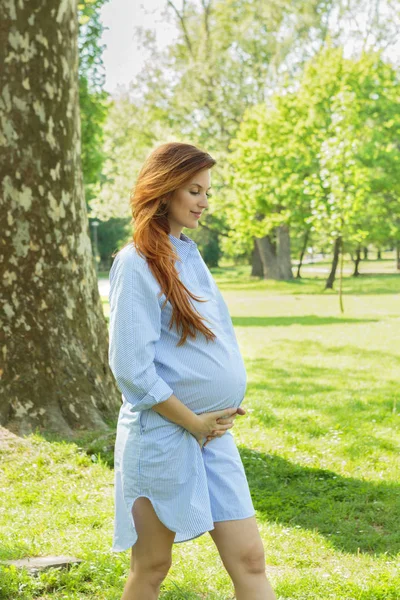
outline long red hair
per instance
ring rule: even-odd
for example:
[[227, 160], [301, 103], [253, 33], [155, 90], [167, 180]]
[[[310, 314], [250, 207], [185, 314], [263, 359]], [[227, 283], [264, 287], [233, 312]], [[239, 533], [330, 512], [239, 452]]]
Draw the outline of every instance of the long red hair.
[[161, 286], [160, 296], [164, 293], [166, 297], [164, 304], [169, 300], [172, 306], [172, 316], [169, 324], [170, 330], [174, 323], [181, 334], [178, 346], [183, 345], [188, 337], [195, 338], [197, 330], [203, 333], [207, 340], [214, 340], [216, 336], [204, 323], [201, 316], [188, 298], [202, 302], [207, 301], [194, 295], [182, 282], [175, 267], [177, 256], [175, 248], [169, 237], [170, 229], [167, 217], [170, 198], [175, 190], [184, 185], [200, 170], [212, 167], [217, 163], [209, 154], [190, 144], [174, 142], [162, 144], [152, 151], [142, 166], [130, 196], [130, 203], [134, 228], [133, 239], [137, 251], [146, 259], [153, 274]]

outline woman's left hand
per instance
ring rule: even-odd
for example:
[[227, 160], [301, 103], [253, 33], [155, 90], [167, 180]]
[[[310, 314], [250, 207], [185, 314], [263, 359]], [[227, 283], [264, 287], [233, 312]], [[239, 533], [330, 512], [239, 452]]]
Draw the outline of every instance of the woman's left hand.
[[[222, 424], [233, 424], [235, 419], [237, 415], [241, 415], [241, 416], [246, 414], [246, 410], [241, 407], [238, 407], [236, 413], [235, 413], [229, 417], [225, 418], [220, 417], [222, 418], [217, 419], [217, 423]], [[207, 444], [207, 443], [216, 437], [220, 437], [226, 432], [224, 431], [220, 432], [216, 432], [211, 435], [208, 436], [203, 446], [204, 448]]]

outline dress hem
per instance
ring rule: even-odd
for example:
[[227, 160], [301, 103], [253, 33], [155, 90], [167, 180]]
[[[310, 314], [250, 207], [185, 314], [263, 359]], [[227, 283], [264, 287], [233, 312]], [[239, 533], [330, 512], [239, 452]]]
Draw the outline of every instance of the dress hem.
[[[231, 517], [217, 518], [213, 519], [213, 522], [216, 523], [229, 521], [236, 520], [243, 520], [257, 515], [254, 510], [252, 513], [244, 516], [243, 515], [239, 515]], [[189, 537], [178, 541], [174, 539], [173, 544], [178, 544], [193, 540], [205, 534], [206, 533], [215, 529], [213, 526], [212, 528], [204, 530], [199, 533], [194, 533], [192, 537]], [[127, 550], [131, 548], [136, 542], [138, 538], [137, 533], [134, 540], [134, 541], [125, 546], [112, 545], [111, 552], [122, 552]], [[147, 496], [142, 496], [138, 495], [132, 503], [132, 507], [137, 498], [141, 497], [145, 497], [149, 499], [152, 504], [155, 511], [158, 517], [157, 511], [151, 499]], [[176, 534], [178, 532], [175, 532], [165, 525], [161, 519], [160, 520], [164, 525], [168, 529]], [[133, 516], [132, 514], [132, 522], [133, 520]]]
[[[213, 528], [195, 534], [191, 537], [178, 541], [174, 539], [173, 544], [178, 544], [190, 541], [195, 539], [214, 529], [214, 526]], [[124, 546], [114, 546], [116, 545], [111, 546], [110, 551], [113, 552], [122, 552], [127, 550], [131, 548], [136, 542], [138, 538], [137, 534], [136, 533], [136, 538], [134, 542], [131, 544]]]
[[[119, 546], [113, 544], [111, 548], [111, 552], [120, 552], [125, 551], [132, 547], [137, 541], [138, 537], [134, 521], [132, 510], [135, 502], [138, 498], [143, 497], [147, 498], [151, 503], [156, 514], [161, 523], [170, 531], [175, 534], [175, 538], [179, 532], [176, 531], [167, 526], [163, 519], [160, 516], [161, 512], [155, 502], [148, 495], [144, 494], [137, 494], [130, 503], [130, 515], [131, 523], [135, 532], [133, 536], [134, 539], [133, 542], [127, 545]], [[173, 544], [177, 544], [192, 540], [214, 529], [214, 527], [209, 528], [211, 529], [206, 529], [199, 532], [188, 532], [189, 537], [185, 537], [185, 539], [176, 540], [176, 539], [173, 540]]]
[[244, 516], [240, 515], [241, 516], [232, 516], [221, 518], [215, 518], [213, 521], [215, 522], [213, 523], [220, 522], [235, 520], [241, 520], [252, 517], [252, 516], [256, 516], [256, 512], [254, 510], [252, 513]]

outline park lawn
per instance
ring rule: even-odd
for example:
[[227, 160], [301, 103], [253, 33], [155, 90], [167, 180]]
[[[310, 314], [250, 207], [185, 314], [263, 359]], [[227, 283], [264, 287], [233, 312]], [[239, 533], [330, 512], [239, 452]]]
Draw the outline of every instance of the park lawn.
[[[212, 270], [230, 309], [248, 373], [248, 388], [242, 405], [248, 413], [236, 419], [234, 433], [248, 477], [266, 553], [267, 572], [279, 599], [390, 600], [400, 599], [400, 470], [399, 466], [400, 284], [400, 276], [389, 272], [344, 279], [344, 315], [340, 314], [336, 291], [323, 292], [321, 273], [303, 268], [304, 279], [287, 283], [251, 280], [248, 267]], [[119, 600], [129, 567], [129, 553], [110, 553], [113, 522], [113, 477], [112, 464], [113, 436], [97, 440], [94, 432], [71, 442], [42, 434], [31, 435], [23, 442], [7, 444], [1, 450], [0, 560], [47, 554], [77, 556], [84, 562], [67, 570], [52, 569], [35, 577], [5, 566], [0, 571], [0, 599], [80, 599]], [[161, 600], [229, 600], [235, 595], [208, 533], [196, 539], [173, 547], [173, 566], [162, 588]]]

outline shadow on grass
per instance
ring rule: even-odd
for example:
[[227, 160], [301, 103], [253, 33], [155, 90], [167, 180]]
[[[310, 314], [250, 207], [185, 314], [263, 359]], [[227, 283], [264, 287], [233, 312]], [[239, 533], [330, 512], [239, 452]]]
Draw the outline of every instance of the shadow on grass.
[[306, 315], [304, 316], [298, 316], [250, 317], [233, 317], [232, 320], [234, 326], [241, 327], [256, 327], [279, 326], [302, 325], [313, 326], [346, 324], [349, 323], [355, 323], [360, 324], [379, 321], [379, 319], [366, 319], [327, 317], [323, 317], [315, 315]]
[[328, 538], [333, 546], [343, 552], [396, 555], [400, 549], [400, 533], [398, 526], [400, 519], [400, 485], [368, 482], [352, 478], [343, 477], [329, 470], [306, 467], [294, 464], [274, 454], [267, 454], [251, 450], [245, 447], [239, 447], [249, 483], [254, 505], [260, 520], [271, 521], [292, 527], [299, 526], [304, 529], [315, 531]]
[[[265, 280], [261, 278], [250, 278], [246, 271], [228, 273], [224, 270], [221, 274], [215, 273], [218, 286], [223, 291], [258, 291], [266, 295], [270, 293], [275, 294], [324, 295], [338, 295], [338, 281], [335, 282], [333, 290], [325, 289], [325, 277], [304, 277], [287, 281]], [[358, 277], [344, 276], [343, 281], [343, 295], [388, 295], [400, 293], [400, 274], [385, 274], [381, 273], [371, 274], [367, 273]]]
[[47, 442], [69, 443], [74, 444], [91, 458], [94, 463], [100, 460], [105, 464], [112, 469], [114, 468], [114, 448], [115, 444], [118, 414], [114, 419], [103, 417], [108, 427], [108, 430], [77, 430], [70, 436], [45, 430], [39, 430], [35, 431]]
[[177, 584], [172, 578], [168, 578], [161, 588], [160, 600], [203, 600], [206, 598], [210, 600], [217, 600], [217, 598], [214, 594], [208, 593], [206, 597], [202, 592], [201, 595], [197, 594], [190, 585], [184, 585], [181, 583]]

